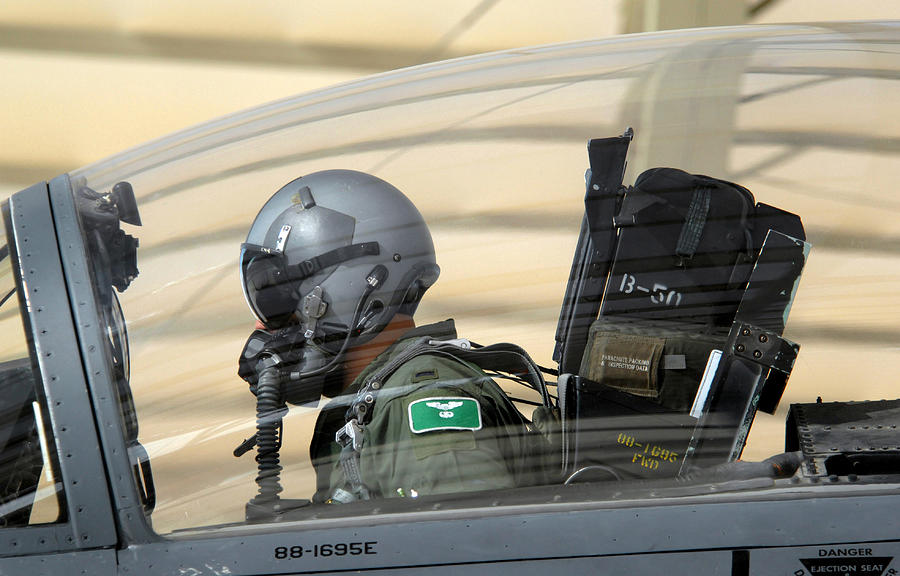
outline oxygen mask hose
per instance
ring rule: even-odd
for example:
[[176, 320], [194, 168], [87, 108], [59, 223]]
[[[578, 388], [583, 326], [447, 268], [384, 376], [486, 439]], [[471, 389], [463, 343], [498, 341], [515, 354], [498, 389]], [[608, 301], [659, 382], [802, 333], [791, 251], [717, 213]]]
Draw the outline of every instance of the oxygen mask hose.
[[262, 361], [257, 385], [256, 438], [258, 474], [255, 479], [258, 487], [258, 494], [249, 502], [246, 513], [248, 520], [259, 515], [267, 517], [278, 510], [279, 495], [283, 489], [280, 482], [281, 467], [279, 452], [281, 444], [282, 419], [287, 410], [286, 406], [281, 397], [281, 373], [277, 356], [269, 356]]

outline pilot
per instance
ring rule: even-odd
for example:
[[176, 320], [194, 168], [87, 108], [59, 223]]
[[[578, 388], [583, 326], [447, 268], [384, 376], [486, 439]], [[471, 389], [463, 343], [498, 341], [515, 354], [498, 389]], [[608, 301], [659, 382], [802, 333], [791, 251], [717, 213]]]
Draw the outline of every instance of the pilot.
[[[458, 337], [452, 320], [417, 327], [413, 317], [423, 295], [439, 276], [430, 232], [416, 207], [394, 186], [369, 174], [346, 170], [328, 170], [308, 175], [286, 184], [267, 201], [254, 221], [241, 252], [241, 276], [247, 301], [265, 331], [288, 339], [298, 363], [281, 385], [281, 399], [292, 404], [316, 403], [322, 394], [333, 399], [319, 412], [309, 451], [318, 478], [314, 502], [341, 503], [379, 497], [401, 497], [507, 488], [536, 482], [529, 461], [536, 449], [530, 425], [496, 383], [475, 365], [449, 357], [423, 354], [404, 361], [403, 353], [422, 338], [447, 341]], [[347, 411], [359, 400], [361, 387], [370, 401], [368, 413]], [[390, 366], [385, 381], [373, 384], [366, 379]]]

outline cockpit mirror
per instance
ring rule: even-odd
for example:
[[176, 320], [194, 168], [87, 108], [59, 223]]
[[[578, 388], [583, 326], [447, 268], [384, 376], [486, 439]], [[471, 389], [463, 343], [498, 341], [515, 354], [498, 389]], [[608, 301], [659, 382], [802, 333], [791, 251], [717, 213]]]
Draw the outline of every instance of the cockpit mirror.
[[[93, 252], [97, 257], [94, 264], [94, 271], [97, 276], [98, 286], [104, 287], [113, 286], [122, 293], [138, 274], [136, 253], [139, 244], [138, 239], [121, 230], [120, 222], [140, 226], [141, 222], [132, 186], [127, 182], [118, 182], [109, 192], [99, 193], [86, 186], [76, 186], [76, 203]], [[110, 300], [108, 295], [100, 294], [104, 301]]]

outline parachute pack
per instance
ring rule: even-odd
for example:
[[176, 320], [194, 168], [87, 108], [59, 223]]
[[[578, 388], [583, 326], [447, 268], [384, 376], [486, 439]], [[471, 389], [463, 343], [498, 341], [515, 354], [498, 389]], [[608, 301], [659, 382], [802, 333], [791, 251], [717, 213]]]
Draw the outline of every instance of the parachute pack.
[[781, 338], [808, 248], [799, 216], [756, 202], [750, 191], [732, 182], [664, 167], [645, 170], [629, 188], [622, 184], [627, 148], [632, 136], [630, 131], [622, 136], [591, 141], [588, 147], [591, 167], [587, 174], [586, 212], [559, 321], [555, 359], [560, 363], [559, 402], [563, 424], [563, 467], [582, 478], [648, 478], [679, 475], [696, 466], [709, 466], [739, 458], [757, 409], [774, 413], [800, 346]]

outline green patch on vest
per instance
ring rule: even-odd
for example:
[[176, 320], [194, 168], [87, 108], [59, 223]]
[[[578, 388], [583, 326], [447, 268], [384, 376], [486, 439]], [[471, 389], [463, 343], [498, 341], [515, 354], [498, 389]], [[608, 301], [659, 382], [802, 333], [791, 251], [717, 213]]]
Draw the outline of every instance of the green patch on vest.
[[475, 399], [464, 397], [432, 397], [418, 400], [409, 404], [408, 409], [410, 430], [417, 434], [440, 430], [469, 430], [473, 431], [481, 429], [482, 422], [479, 402]]

